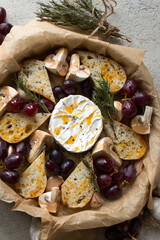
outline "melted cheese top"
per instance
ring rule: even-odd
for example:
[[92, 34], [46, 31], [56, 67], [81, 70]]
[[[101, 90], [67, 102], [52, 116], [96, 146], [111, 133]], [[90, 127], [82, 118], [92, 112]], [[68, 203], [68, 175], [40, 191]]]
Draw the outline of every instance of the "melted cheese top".
[[98, 138], [103, 128], [103, 124], [102, 117], [101, 113], [98, 107], [91, 101], [87, 98], [83, 96], [79, 95], [71, 95], [67, 97], [60, 100], [55, 107], [52, 114], [49, 125], [49, 130], [57, 142], [61, 145], [68, 151], [77, 153], [86, 151], [90, 149], [94, 144]]

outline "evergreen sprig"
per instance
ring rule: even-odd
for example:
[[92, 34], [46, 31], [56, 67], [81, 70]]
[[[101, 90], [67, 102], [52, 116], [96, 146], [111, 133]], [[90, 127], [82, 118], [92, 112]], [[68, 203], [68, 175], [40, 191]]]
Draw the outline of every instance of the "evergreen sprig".
[[23, 79], [19, 78], [15, 75], [14, 80], [16, 84], [20, 89], [24, 91], [27, 96], [32, 100], [38, 103], [42, 109], [46, 112], [49, 112], [47, 108], [43, 102], [41, 102], [41, 96], [38, 94], [32, 93], [26, 86], [23, 82]]
[[[131, 42], [131, 39], [119, 33], [121, 31], [117, 27], [113, 26], [108, 23], [107, 18], [114, 13], [114, 8], [117, 4], [115, 0], [98, 0], [97, 4], [93, 4], [93, 0], [59, 0], [59, 3], [55, 0], [50, 0], [48, 4], [40, 2], [37, 3], [40, 5], [40, 10], [36, 14], [38, 18], [42, 21], [47, 21], [52, 22], [57, 25], [68, 26], [75, 29], [76, 28], [83, 31], [84, 33], [93, 35], [97, 33], [103, 36], [104, 40], [110, 36], [119, 38], [124, 39]], [[102, 3], [104, 7], [104, 12], [97, 6]]]
[[100, 192], [100, 190], [97, 182], [97, 178], [96, 174], [95, 174], [93, 169], [92, 169], [90, 165], [85, 158], [82, 158], [81, 160], [88, 170], [90, 174], [94, 188], [95, 191]]
[[94, 91], [93, 98], [93, 102], [99, 107], [101, 111], [103, 116], [108, 119], [112, 127], [114, 126], [115, 113], [114, 100], [114, 96], [110, 94], [110, 83], [109, 85], [108, 81], [104, 80], [103, 76], [101, 75], [99, 80], [97, 82], [99, 85], [99, 87], [96, 87]]

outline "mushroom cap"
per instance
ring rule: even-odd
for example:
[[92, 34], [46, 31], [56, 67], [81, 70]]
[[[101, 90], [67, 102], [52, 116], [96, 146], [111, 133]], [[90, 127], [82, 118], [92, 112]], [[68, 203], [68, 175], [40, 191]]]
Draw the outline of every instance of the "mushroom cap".
[[115, 113], [115, 118], [117, 121], [121, 121], [123, 117], [122, 108], [122, 103], [118, 101], [114, 101]]
[[60, 176], [52, 176], [48, 178], [46, 187], [46, 191], [51, 191], [53, 187], [60, 187], [60, 186], [64, 181], [62, 177]]
[[132, 129], [137, 133], [140, 134], [144, 135], [142, 134], [150, 134], [150, 123], [146, 122], [144, 122], [144, 120], [143, 116], [139, 115], [136, 116], [136, 117], [132, 119], [131, 124]]

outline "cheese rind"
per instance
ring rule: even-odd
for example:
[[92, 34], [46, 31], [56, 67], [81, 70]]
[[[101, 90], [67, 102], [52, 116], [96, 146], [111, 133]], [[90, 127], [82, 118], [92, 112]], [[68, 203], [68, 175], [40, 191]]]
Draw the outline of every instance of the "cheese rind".
[[101, 113], [98, 107], [91, 101], [87, 98], [83, 96], [79, 95], [71, 95], [67, 97], [60, 100], [55, 107], [55, 109], [53, 110], [49, 125], [49, 130], [57, 142], [62, 146], [68, 151], [78, 153], [86, 151], [90, 149], [94, 144], [100, 135], [103, 128], [103, 124], [102, 117]]

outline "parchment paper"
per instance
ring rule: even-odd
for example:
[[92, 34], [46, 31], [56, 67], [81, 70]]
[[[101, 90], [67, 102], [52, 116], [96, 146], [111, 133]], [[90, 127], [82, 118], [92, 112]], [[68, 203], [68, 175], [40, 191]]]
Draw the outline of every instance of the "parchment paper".
[[[112, 225], [132, 218], [138, 215], [149, 199], [148, 206], [150, 209], [152, 206], [152, 200], [151, 196], [160, 172], [160, 106], [158, 96], [151, 77], [147, 69], [142, 62], [144, 54], [142, 50], [111, 44], [92, 38], [88, 36], [76, 33], [57, 27], [52, 24], [44, 22], [39, 22], [35, 20], [26, 25], [13, 27], [10, 34], [8, 35], [0, 48], [0, 84], [4, 84], [7, 79], [11, 79], [11, 74], [19, 70], [22, 60], [26, 58], [42, 58], [59, 47], [66, 47], [69, 51], [77, 49], [84, 49], [108, 56], [121, 64], [125, 68], [126, 72], [129, 77], [135, 77], [141, 84], [142, 89], [150, 93], [152, 97], [152, 105], [154, 109], [152, 120], [152, 124], [151, 133], [148, 140], [148, 149], [146, 154], [143, 159], [145, 167], [141, 173], [137, 176], [136, 180], [123, 191], [122, 197], [114, 201], [105, 200], [103, 206], [96, 210], [86, 207], [82, 209], [72, 210], [61, 206], [57, 215], [52, 215], [46, 210], [39, 207], [36, 201], [32, 199], [26, 200], [21, 197], [11, 188], [0, 180], [0, 199], [7, 202], [15, 202], [14, 210], [22, 211], [34, 217], [40, 217], [42, 222], [41, 226], [40, 239], [43, 240], [59, 239], [66, 237], [71, 240], [87, 239], [88, 240], [93, 238], [93, 231], [85, 230]], [[85, 231], [80, 231], [82, 229]]]

